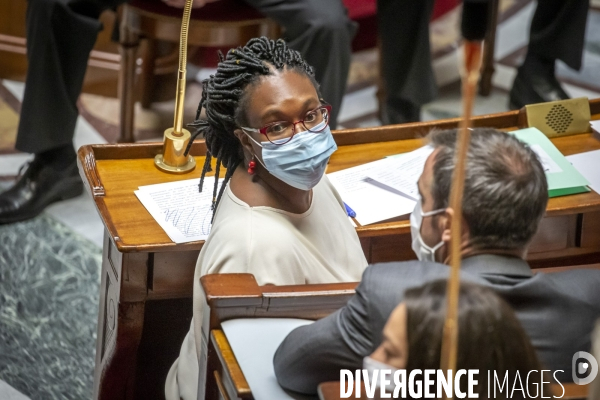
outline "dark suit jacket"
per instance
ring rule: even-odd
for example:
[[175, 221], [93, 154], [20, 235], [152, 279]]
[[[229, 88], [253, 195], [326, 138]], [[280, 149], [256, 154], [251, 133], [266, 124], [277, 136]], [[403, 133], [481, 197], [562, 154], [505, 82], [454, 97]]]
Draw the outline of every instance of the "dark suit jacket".
[[[310, 325], [295, 329], [281, 344], [274, 357], [275, 372], [279, 382], [284, 388], [303, 393], [315, 393], [319, 382], [340, 380], [340, 369], [362, 369], [362, 358], [372, 353], [381, 342], [383, 328], [391, 312], [402, 300], [404, 292], [407, 288], [418, 286], [428, 281], [448, 277], [449, 267], [441, 264], [412, 261], [371, 265], [366, 269], [361, 283], [347, 305], [333, 314]], [[548, 369], [565, 371], [556, 373], [556, 378], [565, 382], [572, 382], [571, 363], [574, 353], [578, 351], [590, 351], [590, 338], [594, 323], [600, 316], [600, 270], [574, 270], [551, 274], [539, 273], [533, 274], [527, 263], [520, 259], [489, 255], [479, 255], [464, 259], [461, 269], [461, 279], [475, 282], [492, 288], [511, 304], [535, 348], [542, 363]]]

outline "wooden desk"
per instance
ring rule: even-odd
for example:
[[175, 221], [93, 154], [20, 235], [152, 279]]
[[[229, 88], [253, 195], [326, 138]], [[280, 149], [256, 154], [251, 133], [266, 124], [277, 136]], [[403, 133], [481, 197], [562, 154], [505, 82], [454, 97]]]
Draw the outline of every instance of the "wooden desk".
[[[200, 177], [200, 168], [186, 175], [168, 175], [154, 168], [153, 159], [163, 148], [158, 142], [141, 144], [84, 146], [79, 151], [78, 159], [81, 173], [106, 227], [103, 254], [95, 379], [95, 398], [111, 399], [132, 398], [151, 398], [162, 391], [162, 385], [168, 368], [163, 365], [176, 358], [191, 317], [192, 282], [196, 260], [203, 241], [174, 244], [136, 198], [133, 192], [139, 186]], [[533, 267], [569, 265], [599, 262], [600, 258], [600, 194], [589, 193], [550, 199], [546, 216], [530, 250], [529, 261]], [[422, 137], [433, 127], [445, 129], [458, 127], [459, 119], [333, 132], [339, 148], [330, 161], [328, 173], [379, 159], [385, 156], [413, 150], [423, 145]], [[361, 227], [356, 229], [369, 262], [376, 262], [413, 259], [409, 221], [404, 220]], [[526, 126], [526, 112], [522, 110], [474, 118], [474, 126], [491, 126], [505, 130], [512, 130]], [[553, 139], [556, 146], [566, 155], [600, 148], [600, 140], [589, 133]], [[202, 166], [206, 149], [203, 141], [198, 141], [191, 147], [197, 163]], [[594, 119], [600, 119], [600, 99], [589, 102]], [[160, 340], [162, 346], [154, 346]]]

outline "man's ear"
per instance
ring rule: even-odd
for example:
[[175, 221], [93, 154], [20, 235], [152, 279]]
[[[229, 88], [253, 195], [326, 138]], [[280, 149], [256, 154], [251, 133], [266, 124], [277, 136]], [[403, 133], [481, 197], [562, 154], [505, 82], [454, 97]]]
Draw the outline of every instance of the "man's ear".
[[[451, 228], [454, 218], [454, 210], [448, 206], [443, 214], [439, 217], [439, 227], [442, 234], [441, 238], [445, 243], [449, 243], [451, 239]], [[468, 242], [470, 237], [470, 230], [468, 225], [463, 215], [462, 219], [461, 230], [462, 231], [461, 238], [461, 242]]]
[[248, 135], [243, 132], [240, 128], [238, 128], [234, 130], [234, 135], [237, 137], [241, 144], [244, 149], [250, 154], [255, 154], [255, 152], [251, 143], [251, 141], [248, 136]]
[[449, 243], [451, 239], [451, 228], [452, 222], [454, 215], [454, 210], [449, 207], [445, 209], [445, 211], [438, 219], [439, 229], [442, 233], [441, 236], [441, 240], [446, 243]]

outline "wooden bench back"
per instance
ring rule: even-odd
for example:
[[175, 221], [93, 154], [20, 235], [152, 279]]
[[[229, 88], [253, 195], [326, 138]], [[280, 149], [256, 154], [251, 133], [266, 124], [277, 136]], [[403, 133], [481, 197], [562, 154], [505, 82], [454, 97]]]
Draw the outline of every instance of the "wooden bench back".
[[316, 320], [328, 315], [345, 305], [354, 292], [357, 283], [344, 283], [280, 286], [269, 285], [259, 286], [252, 274], [213, 274], [200, 278], [201, 284], [205, 292], [210, 314], [210, 329], [219, 329], [222, 321], [239, 318], [275, 318], [279, 317], [309, 319]]

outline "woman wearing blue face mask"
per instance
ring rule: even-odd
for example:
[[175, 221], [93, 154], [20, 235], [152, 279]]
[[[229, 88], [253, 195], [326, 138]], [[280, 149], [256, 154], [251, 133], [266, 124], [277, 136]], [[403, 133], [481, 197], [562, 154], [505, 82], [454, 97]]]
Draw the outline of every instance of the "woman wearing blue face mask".
[[[196, 348], [200, 348], [203, 295], [199, 283], [200, 276], [211, 273], [252, 273], [260, 285], [269, 284], [281, 285], [359, 281], [367, 263], [355, 230], [347, 218], [343, 202], [324, 174], [330, 156], [337, 148], [329, 128], [331, 107], [321, 100], [312, 70], [296, 51], [289, 49], [283, 40], [253, 39], [244, 47], [229, 51], [219, 64], [215, 75], [203, 82], [203, 92], [195, 125], [204, 136], [208, 151], [200, 182], [202, 190], [204, 176], [210, 166], [211, 157], [217, 159], [216, 176], [226, 167], [223, 185], [213, 187], [215, 208], [212, 228], [198, 259], [194, 281], [194, 316], [190, 332], [184, 341], [179, 360], [173, 365], [167, 380], [166, 399], [196, 399], [198, 370]], [[202, 108], [207, 118], [199, 118]]]

